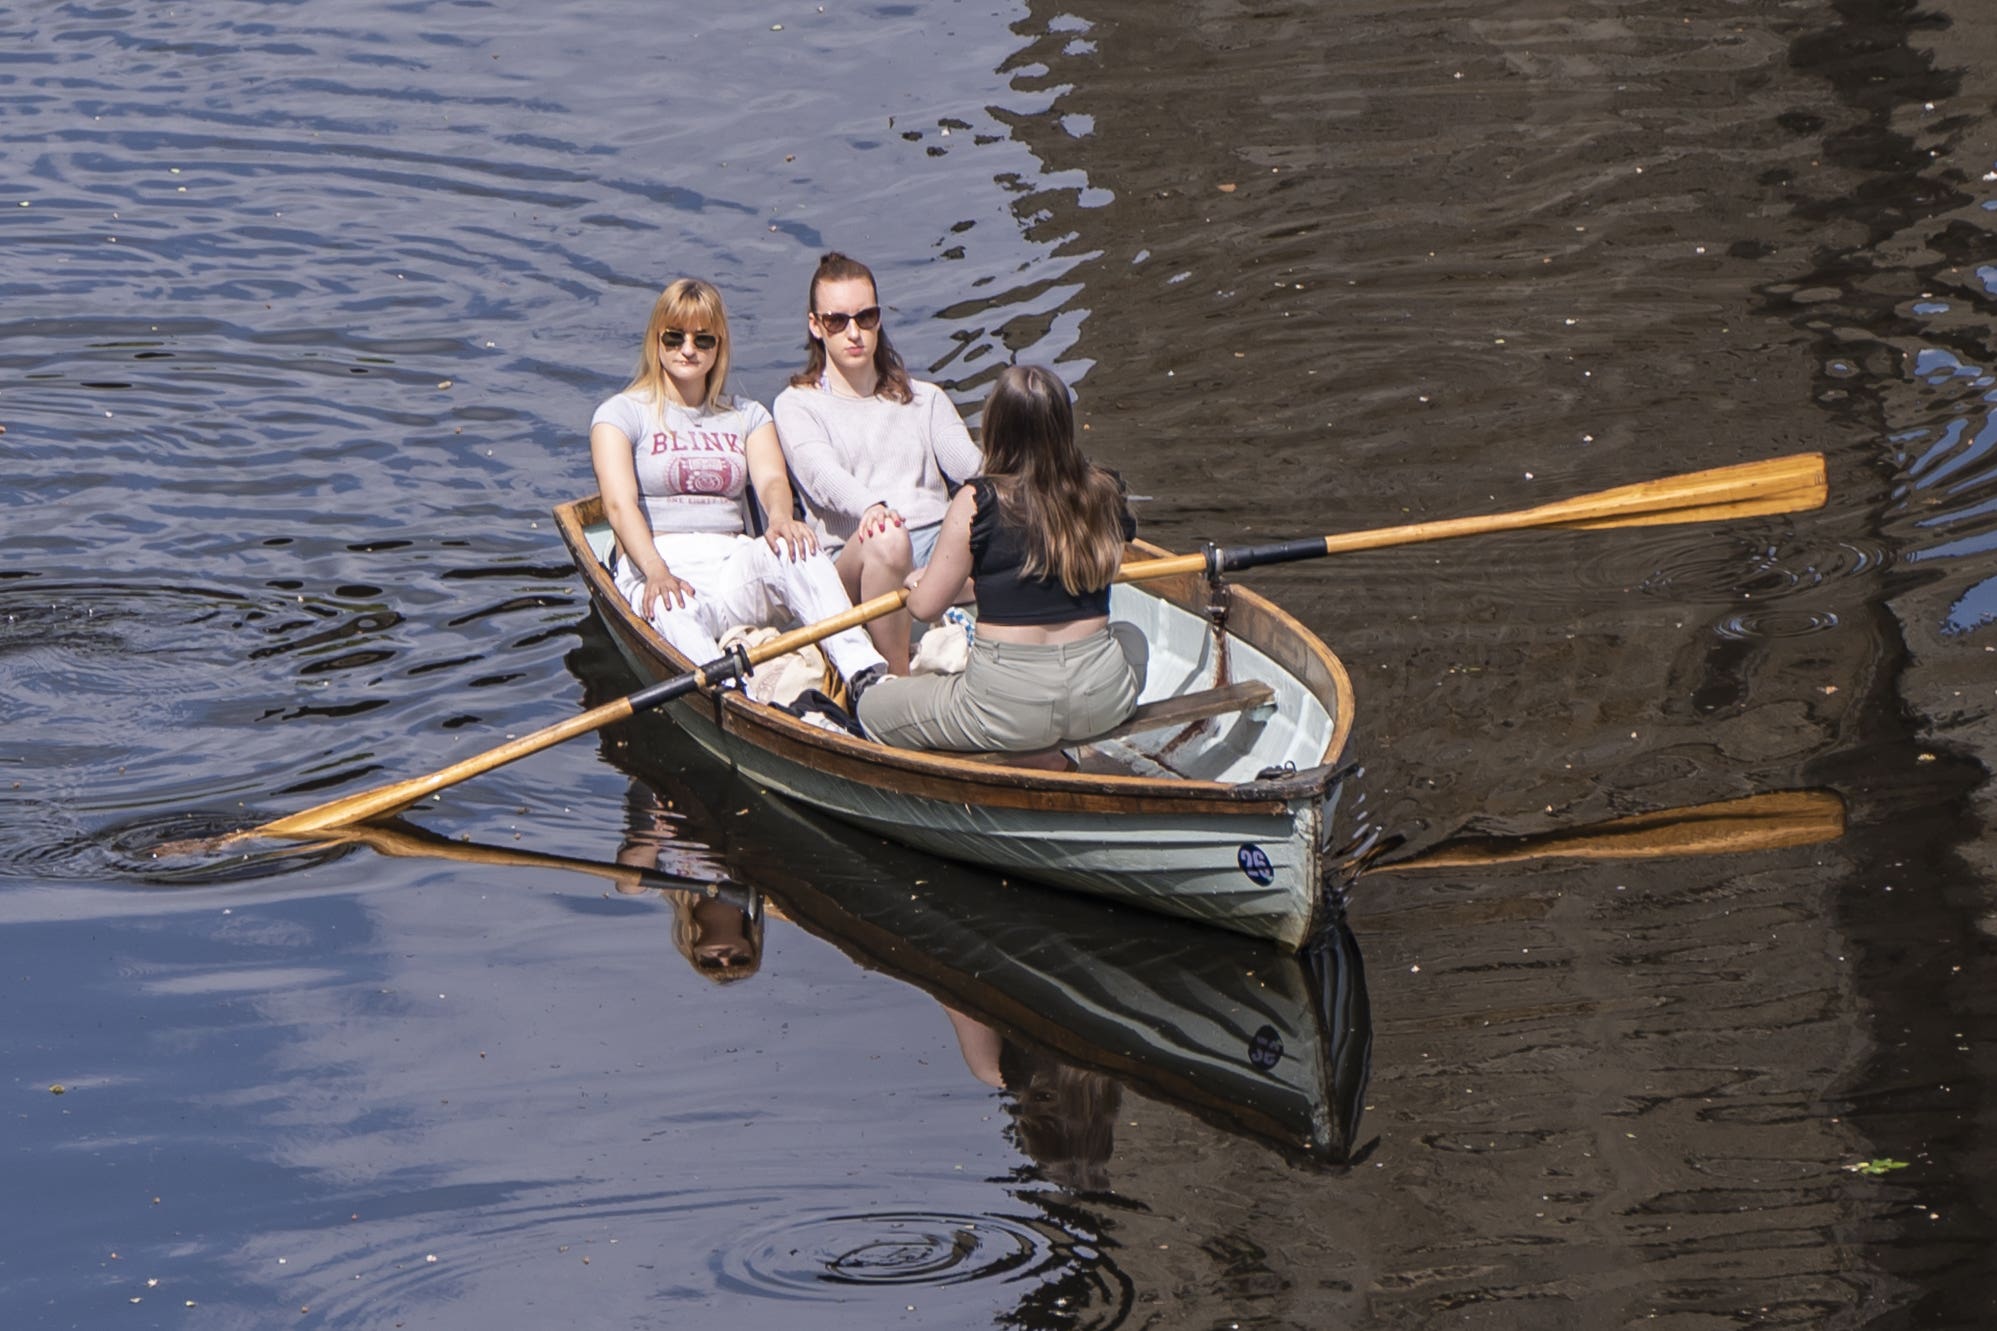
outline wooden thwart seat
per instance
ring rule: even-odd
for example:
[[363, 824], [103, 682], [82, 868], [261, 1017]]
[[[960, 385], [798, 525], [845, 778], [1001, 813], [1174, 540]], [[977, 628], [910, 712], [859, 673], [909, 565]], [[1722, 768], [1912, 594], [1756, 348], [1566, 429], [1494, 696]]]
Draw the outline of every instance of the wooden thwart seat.
[[[1094, 744], [1152, 730], [1180, 727], [1272, 703], [1275, 689], [1262, 681], [1248, 680], [1140, 704], [1124, 722], [1079, 744]], [[1039, 758], [1061, 751], [1052, 749], [1032, 752], [981, 752], [952, 754], [973, 761], [1004, 764]]]
[[1138, 706], [1124, 722], [1087, 742], [1119, 738], [1148, 730], [1182, 726], [1239, 711], [1244, 711], [1273, 701], [1274, 688], [1263, 681], [1249, 680], [1158, 700]]

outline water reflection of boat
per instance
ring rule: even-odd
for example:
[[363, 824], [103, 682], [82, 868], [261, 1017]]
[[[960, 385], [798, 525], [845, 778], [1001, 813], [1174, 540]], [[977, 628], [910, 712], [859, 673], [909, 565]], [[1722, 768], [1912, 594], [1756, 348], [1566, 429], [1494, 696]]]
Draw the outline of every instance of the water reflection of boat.
[[[1183, 575], [1114, 588], [1111, 613], [1142, 628], [1152, 649], [1143, 726], [1097, 746], [1078, 772], [1046, 772], [956, 755], [896, 750], [812, 725], [732, 691], [691, 694], [670, 704], [673, 717], [696, 741], [760, 785], [844, 821], [939, 855], [1300, 946], [1334, 909], [1326, 895], [1321, 855], [1339, 775], [1334, 767], [1352, 723], [1352, 693], [1344, 667], [1329, 649], [1297, 621], [1252, 592]], [[556, 521], [595, 606], [630, 667], [647, 683], [685, 673], [697, 664], [676, 655], [618, 594], [605, 565], [612, 539], [594, 497], [558, 507]]]
[[[1061, 1177], [1061, 1162], [1101, 1165], [1112, 1125], [1086, 1121], [1113, 1106], [1098, 1079], [1192, 1113], [1215, 1127], [1274, 1146], [1293, 1159], [1335, 1164], [1345, 1159], [1353, 1142], [1370, 1065], [1371, 1022], [1359, 953], [1348, 931], [1336, 923], [1302, 953], [1141, 911], [1128, 911], [932, 860], [759, 793], [704, 758], [684, 772], [646, 759], [671, 730], [656, 717], [626, 722], [603, 750], [636, 779], [617, 864], [451, 840], [399, 823], [357, 826], [346, 833], [383, 853], [567, 870], [610, 880], [624, 894], [659, 889], [685, 918], [736, 914], [761, 951], [763, 913], [790, 919], [867, 967], [914, 985], [946, 1006], [964, 1039], [966, 1022], [990, 1031], [998, 1042], [992, 1059], [1010, 1095], [1021, 1145], [1059, 1181], [1087, 1183], [1093, 1168]], [[679, 949], [699, 968], [707, 931]], [[716, 819], [713, 811], [740, 807], [752, 816]], [[662, 810], [678, 820], [670, 830], [658, 827]]]
[[[1145, 912], [1124, 910], [936, 861], [779, 800], [757, 795], [720, 770], [695, 780], [647, 761], [659, 745], [634, 741], [605, 749], [622, 767], [679, 802], [739, 800], [754, 811], [755, 838], [730, 838], [728, 869], [768, 898], [771, 909], [830, 942], [859, 963], [921, 988], [955, 1014], [992, 1029], [1003, 1042], [1007, 1089], [1016, 1097], [1023, 1141], [1033, 1153], [1035, 1104], [1053, 1104], [1076, 1086], [1061, 1067], [1111, 1077], [1138, 1094], [1179, 1106], [1219, 1128], [1273, 1145], [1294, 1158], [1340, 1163], [1353, 1144], [1370, 1063], [1371, 1028], [1361, 960], [1352, 936], [1337, 919], [1302, 953]], [[658, 719], [645, 717], [629, 725], [663, 731]]]
[[788, 807], [781, 841], [811, 872], [765, 878], [764, 887], [792, 920], [836, 945], [856, 961], [920, 987], [953, 1011], [991, 1027], [1008, 1046], [1000, 1058], [1007, 1088], [1019, 1099], [1023, 1142], [1033, 1154], [1031, 1117], [1038, 1102], [1058, 1114], [1061, 1095], [1074, 1083], [1048, 1062], [1108, 1075], [1139, 1094], [1179, 1106], [1224, 1130], [1258, 1139], [1295, 1157], [1343, 1163], [1354, 1141], [1370, 1064], [1371, 1026], [1360, 956], [1349, 930], [1334, 922], [1300, 955], [1182, 922], [1124, 912], [965, 870], [920, 861], [891, 847], [859, 845], [864, 836]]

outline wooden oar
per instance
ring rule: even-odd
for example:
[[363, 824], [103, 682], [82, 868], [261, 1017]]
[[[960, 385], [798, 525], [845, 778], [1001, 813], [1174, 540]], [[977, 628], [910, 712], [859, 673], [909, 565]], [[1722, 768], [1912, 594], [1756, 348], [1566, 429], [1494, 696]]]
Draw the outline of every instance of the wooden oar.
[[[1116, 576], [1126, 582], [1205, 570], [1212, 564], [1224, 571], [1352, 551], [1484, 533], [1539, 527], [1598, 528], [1726, 519], [1819, 507], [1827, 498], [1822, 454], [1804, 454], [1649, 481], [1511, 513], [1447, 520], [1259, 546], [1235, 547], [1126, 565]], [[846, 613], [781, 635], [745, 652], [740, 647], [725, 657], [424, 776], [338, 799], [223, 839], [229, 841], [258, 836], [299, 837], [393, 813], [436, 791], [738, 674], [757, 664], [899, 609], [908, 595], [900, 590], [872, 599]]]
[[1212, 570], [1223, 572], [1335, 554], [1474, 535], [1539, 528], [1596, 529], [1722, 520], [1819, 508], [1828, 500], [1823, 454], [1809, 453], [1695, 472], [1628, 485], [1513, 512], [1441, 520], [1262, 545], [1227, 547], [1128, 566], [1119, 573], [1119, 580]]
[[1446, 843], [1407, 860], [1367, 865], [1365, 874], [1443, 868], [1473, 868], [1547, 858], [1623, 860], [1717, 854], [1733, 854], [1821, 843], [1841, 837], [1846, 822], [1843, 799], [1829, 789], [1779, 792], [1619, 818], [1586, 827], [1528, 836], [1476, 838]]
[[301, 837], [397, 812], [427, 795], [682, 696], [702, 686], [718, 683], [746, 672], [751, 667], [899, 609], [908, 595], [903, 589], [874, 598], [842, 614], [785, 633], [747, 650], [739, 646], [722, 658], [478, 754], [433, 773], [337, 799], [225, 838], [225, 842], [252, 837]]

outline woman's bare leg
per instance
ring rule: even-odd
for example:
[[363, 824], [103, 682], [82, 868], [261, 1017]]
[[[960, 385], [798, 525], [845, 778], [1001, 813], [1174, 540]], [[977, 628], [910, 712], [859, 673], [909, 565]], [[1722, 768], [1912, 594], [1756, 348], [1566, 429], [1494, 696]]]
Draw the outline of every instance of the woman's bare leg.
[[[849, 541], [841, 550], [835, 564], [849, 597], [857, 604], [901, 588], [912, 566], [912, 553], [905, 530], [896, 526], [866, 539]], [[869, 621], [867, 630], [890, 673], [905, 676], [909, 670], [912, 617], [904, 610]]]

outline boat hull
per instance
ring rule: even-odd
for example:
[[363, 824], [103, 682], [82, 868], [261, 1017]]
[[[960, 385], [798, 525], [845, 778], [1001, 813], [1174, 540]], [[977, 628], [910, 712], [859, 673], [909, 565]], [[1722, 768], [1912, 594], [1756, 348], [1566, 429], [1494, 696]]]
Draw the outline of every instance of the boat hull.
[[[674, 719], [693, 740], [763, 787], [840, 819], [936, 855], [1300, 947], [1327, 916], [1321, 857], [1340, 775], [1333, 766], [1350, 726], [1351, 687], [1338, 660], [1301, 626], [1252, 592], [1231, 594], [1226, 638], [1210, 632], [1201, 611], [1207, 588], [1196, 576], [1116, 589], [1111, 612], [1143, 627], [1155, 653], [1146, 699], [1210, 685], [1225, 676], [1265, 679], [1278, 690], [1273, 715], [1242, 713], [1142, 739], [1128, 753], [1135, 767], [1160, 767], [1159, 775], [1042, 772], [941, 754], [899, 750], [826, 731], [732, 691], [689, 694], [670, 705]], [[556, 517], [593, 600], [627, 664], [648, 683], [691, 668], [622, 600], [603, 561], [608, 538], [594, 500], [560, 506]]]

